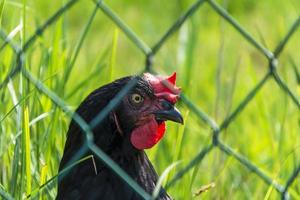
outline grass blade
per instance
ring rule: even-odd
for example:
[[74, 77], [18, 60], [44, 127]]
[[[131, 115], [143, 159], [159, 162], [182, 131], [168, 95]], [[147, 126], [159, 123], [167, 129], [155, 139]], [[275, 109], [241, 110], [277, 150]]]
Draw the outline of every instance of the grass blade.
[[[41, 185], [45, 184], [46, 180], [46, 175], [48, 170], [48, 166], [47, 165], [43, 165], [42, 167], [40, 181], [40, 185]], [[40, 200], [46, 199], [45, 198], [44, 199], [41, 193], [39, 199]]]
[[113, 40], [112, 45], [112, 49], [110, 62], [109, 71], [109, 81], [112, 81], [113, 79], [113, 71], [116, 61], [116, 57], [118, 42], [119, 29], [117, 27], [114, 32]]
[[158, 180], [156, 185], [153, 191], [152, 198], [152, 199], [156, 199], [159, 195], [159, 193], [161, 189], [163, 182], [168, 176], [168, 175], [172, 169], [173, 169], [182, 161], [178, 161], [171, 164], [171, 165], [167, 167], [159, 178], [159, 180]]
[[0, 7], [0, 28], [2, 25], [2, 19], [4, 8], [4, 6], [6, 2], [6, 0], [1, 0]]
[[22, 141], [23, 147], [22, 145], [23, 159], [23, 165], [25, 165], [26, 183], [26, 193], [27, 195], [31, 193], [31, 169], [30, 146], [30, 138], [29, 119], [29, 114], [28, 107], [25, 107], [23, 119], [23, 134]]

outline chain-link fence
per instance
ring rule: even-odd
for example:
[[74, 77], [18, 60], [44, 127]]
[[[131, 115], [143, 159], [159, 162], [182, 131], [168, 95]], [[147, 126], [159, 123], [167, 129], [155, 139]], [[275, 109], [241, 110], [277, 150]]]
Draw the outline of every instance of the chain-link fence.
[[[283, 199], [289, 199], [288, 189], [296, 179], [300, 172], [300, 165], [292, 172], [286, 182], [282, 184], [271, 178], [244, 156], [234, 151], [231, 147], [220, 140], [220, 135], [244, 109], [266, 83], [268, 79], [274, 79], [280, 88], [286, 93], [296, 106], [299, 111], [300, 107], [300, 101], [283, 80], [277, 70], [277, 60], [290, 38], [295, 32], [300, 25], [300, 17], [297, 18], [285, 36], [273, 51], [268, 49], [262, 45], [245, 30], [225, 9], [213, 0], [199, 0], [195, 2], [191, 6], [186, 12], [181, 15], [153, 47], [150, 47], [138, 37], [114, 11], [102, 1], [94, 0], [95, 8], [91, 16], [81, 39], [86, 38], [86, 33], [94, 18], [97, 10], [101, 9], [124, 33], [144, 54], [146, 59], [145, 71], [156, 72], [152, 65], [152, 61], [156, 54], [165, 43], [185, 22], [190, 17], [204, 4], [208, 4], [211, 8], [223, 18], [252, 45], [269, 60], [268, 72], [263, 77], [221, 124], [217, 124], [214, 120], [204, 112], [185, 95], [181, 93], [181, 100], [197, 117], [208, 125], [212, 131], [212, 140], [211, 144], [203, 148], [201, 152], [197, 155], [168, 182], [166, 189], [170, 188], [195, 166], [216, 147], [226, 154], [231, 156], [239, 162], [250, 171], [255, 173], [262, 181], [276, 189]], [[145, 199], [151, 199], [153, 195], [147, 193], [133, 180], [111, 159], [97, 146], [93, 143], [93, 135], [91, 131], [95, 125], [101, 122], [107, 115], [120, 101], [135, 84], [134, 81], [129, 82], [117, 95], [97, 116], [89, 125], [78, 115], [70, 110], [65, 102], [56, 94], [50, 90], [27, 69], [24, 67], [26, 51], [36, 42], [37, 38], [41, 35], [66, 12], [79, 1], [77, 0], [70, 0], [45, 22], [42, 26], [38, 27], [33, 35], [21, 46], [13, 43], [10, 38], [1, 30], [0, 34], [4, 42], [0, 48], [0, 53], [8, 45], [12, 48], [15, 54], [15, 64], [8, 75], [0, 85], [0, 89], [7, 85], [10, 79], [21, 73], [24, 77], [40, 91], [51, 99], [53, 103], [63, 110], [68, 116], [73, 118], [86, 133], [87, 141], [85, 145], [73, 158], [68, 167], [42, 185], [38, 188], [32, 191], [31, 197], [35, 196], [43, 187], [51, 187], [56, 180], [58, 176], [63, 176], [67, 174], [68, 170], [76, 165], [76, 161], [88, 150], [92, 151], [96, 155], [131, 187]], [[6, 199], [13, 199], [13, 196], [0, 187], [0, 195]], [[75, 57], [80, 51], [75, 51]], [[70, 65], [75, 64], [73, 59]]]

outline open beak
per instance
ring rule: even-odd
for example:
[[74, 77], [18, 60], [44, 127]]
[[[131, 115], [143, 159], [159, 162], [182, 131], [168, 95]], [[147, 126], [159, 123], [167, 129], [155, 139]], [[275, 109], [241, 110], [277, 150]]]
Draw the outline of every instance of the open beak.
[[183, 124], [184, 122], [181, 114], [179, 110], [173, 105], [167, 101], [166, 102], [165, 100], [161, 102], [162, 108], [161, 110], [156, 111], [153, 113], [155, 116], [156, 120], [159, 120], [164, 121], [168, 120]]

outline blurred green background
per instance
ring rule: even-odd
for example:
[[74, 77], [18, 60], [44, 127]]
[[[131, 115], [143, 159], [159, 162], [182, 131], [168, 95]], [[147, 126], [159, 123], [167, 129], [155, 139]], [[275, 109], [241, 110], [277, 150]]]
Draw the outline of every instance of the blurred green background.
[[[268, 70], [268, 60], [225, 20], [216, 13], [208, 3], [204, 3], [163, 45], [154, 58], [153, 68], [160, 74], [170, 74], [176, 70], [179, 85], [186, 96], [219, 124], [234, 110], [256, 84], [264, 77]], [[145, 55], [99, 8], [76, 57], [76, 48], [81, 41], [82, 34], [95, 7], [94, 1], [79, 1], [65, 13], [40, 36], [28, 49], [25, 56], [25, 67], [46, 86], [66, 102], [70, 109], [74, 110], [86, 95], [98, 87], [117, 78], [142, 72], [145, 66]], [[22, 199], [41, 184], [57, 174], [70, 118], [48, 98], [18, 74], [0, 89], [0, 190], [9, 193], [16, 199]], [[220, 136], [221, 140], [246, 157], [271, 178], [283, 185], [300, 164], [300, 114], [299, 109], [273, 79], [269, 79], [254, 98]], [[259, 177], [233, 158], [215, 148], [172, 187], [168, 189], [169, 194], [176, 199], [280, 199], [279, 193]], [[276, 0], [225, 0], [216, 2], [224, 7], [258, 42], [273, 51], [300, 14], [300, 0]], [[170, 173], [164, 182], [165, 184], [181, 169], [185, 166], [205, 147], [211, 143], [212, 134], [211, 129], [180, 101], [179, 108], [186, 117], [184, 126], [168, 123], [168, 129], [164, 139], [155, 147], [147, 152], [157, 171], [160, 175], [168, 166], [177, 161], [181, 161]], [[168, 1], [164, 0], [147, 1], [141, 0], [112, 0], [105, 3], [151, 48], [168, 29], [195, 1], [189, 0]], [[1, 30], [11, 37], [14, 44], [21, 45], [55, 12], [68, 1], [64, 0], [40, 1], [30, 0], [2, 0], [0, 4]], [[278, 61], [278, 73], [300, 101], [300, 81], [296, 74], [300, 72], [300, 33], [298, 29], [288, 42]], [[16, 64], [16, 56], [8, 44], [0, 51], [0, 84]], [[300, 180], [299, 176], [288, 190], [292, 199], [300, 199]], [[53, 199], [57, 193], [55, 185], [42, 191], [38, 198]], [[201, 187], [213, 183], [215, 187], [198, 196], [192, 197]], [[24, 155], [25, 148], [30, 148], [30, 154]], [[71, 65], [73, 57], [75, 62]], [[28, 113], [29, 119], [25, 120]]]

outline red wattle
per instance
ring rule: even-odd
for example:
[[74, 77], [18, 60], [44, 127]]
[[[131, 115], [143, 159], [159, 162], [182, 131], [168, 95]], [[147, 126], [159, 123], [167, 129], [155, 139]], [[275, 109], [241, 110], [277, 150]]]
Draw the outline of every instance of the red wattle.
[[152, 147], [157, 143], [158, 143], [163, 136], [165, 132], [166, 129], [165, 122], [158, 124], [154, 118], [144, 125], [138, 127], [133, 130], [131, 134], [131, 138], [130, 139], [133, 146], [139, 150], [148, 149]]

